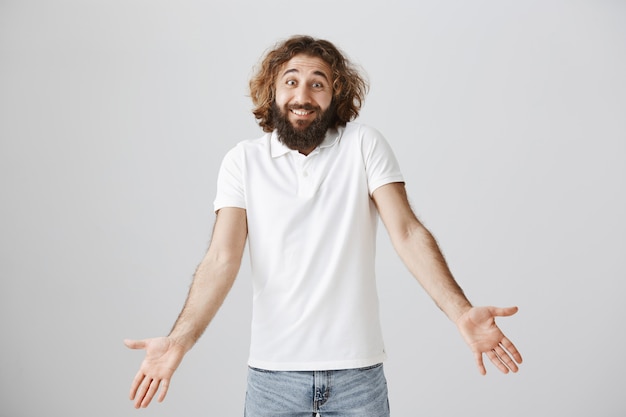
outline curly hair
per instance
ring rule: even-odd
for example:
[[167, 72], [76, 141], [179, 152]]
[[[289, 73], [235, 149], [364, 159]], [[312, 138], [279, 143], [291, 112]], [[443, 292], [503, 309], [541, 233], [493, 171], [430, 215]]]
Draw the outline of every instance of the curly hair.
[[266, 54], [258, 69], [249, 82], [250, 94], [254, 106], [253, 113], [259, 124], [265, 132], [271, 132], [275, 128], [271, 109], [275, 99], [275, 85], [279, 70], [282, 65], [298, 54], [303, 54], [313, 57], [319, 57], [330, 66], [332, 73], [333, 101], [336, 111], [335, 117], [331, 122], [332, 127], [344, 126], [348, 122], [355, 119], [358, 115], [369, 87], [367, 81], [354, 66], [331, 42], [307, 36], [294, 36], [276, 45], [274, 49]]

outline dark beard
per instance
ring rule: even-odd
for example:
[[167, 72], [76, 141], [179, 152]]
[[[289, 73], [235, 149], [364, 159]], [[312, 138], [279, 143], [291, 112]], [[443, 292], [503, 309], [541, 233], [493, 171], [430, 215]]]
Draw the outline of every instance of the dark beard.
[[[309, 151], [315, 148], [323, 142], [327, 131], [334, 121], [335, 117], [335, 106], [334, 101], [323, 113], [319, 107], [315, 107], [309, 104], [305, 105], [286, 107], [284, 112], [280, 110], [274, 101], [272, 105], [272, 119], [278, 134], [278, 139], [284, 144], [292, 150], [305, 151]], [[316, 112], [317, 116], [309, 125], [305, 127], [295, 128], [288, 119], [288, 113], [291, 108], [296, 109], [311, 110]]]

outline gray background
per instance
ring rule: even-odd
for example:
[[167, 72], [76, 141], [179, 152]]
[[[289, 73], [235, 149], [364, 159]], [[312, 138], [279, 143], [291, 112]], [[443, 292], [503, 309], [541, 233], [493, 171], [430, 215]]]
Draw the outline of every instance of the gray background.
[[234, 288], [213, 324], [181, 365], [165, 402], [136, 412], [126, 395], [143, 354], [125, 349], [121, 340], [166, 334], [182, 306], [193, 271], [207, 247], [214, 216], [212, 209], [218, 165], [224, 153], [238, 141], [261, 136], [250, 112], [246, 82], [264, 50], [291, 34], [307, 33], [332, 40], [367, 71], [372, 87], [359, 121], [382, 130], [398, 155], [415, 210], [438, 239], [459, 282], [475, 304], [519, 305], [518, 315], [498, 322], [520, 349], [526, 361], [518, 375], [501, 375], [489, 364], [487, 377], [479, 376], [470, 353], [452, 325], [411, 278], [391, 248], [384, 228], [379, 235], [378, 274], [392, 411], [395, 416], [550, 416], [624, 416], [624, 276], [626, 241], [626, 1], [320, 1], [315, 2], [0, 0], [0, 278], [0, 416], [9, 417], [54, 415], [75, 416], [241, 416], [244, 398], [250, 303], [249, 265], [246, 259]]

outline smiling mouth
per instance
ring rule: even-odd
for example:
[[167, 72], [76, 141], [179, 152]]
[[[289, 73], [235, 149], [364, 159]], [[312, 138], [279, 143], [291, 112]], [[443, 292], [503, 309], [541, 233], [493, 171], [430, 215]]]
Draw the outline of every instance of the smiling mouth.
[[291, 109], [290, 111], [296, 115], [299, 116], [306, 116], [313, 113], [313, 111], [310, 111], [298, 109]]

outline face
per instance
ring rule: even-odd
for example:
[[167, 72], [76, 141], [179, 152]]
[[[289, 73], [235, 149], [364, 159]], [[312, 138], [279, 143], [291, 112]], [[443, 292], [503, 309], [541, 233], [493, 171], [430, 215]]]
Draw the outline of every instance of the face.
[[326, 132], [331, 125], [335, 117], [335, 107], [332, 99], [331, 76], [331, 69], [322, 59], [305, 55], [297, 55], [280, 68], [276, 85], [276, 98], [272, 106], [273, 117], [279, 139], [287, 146], [306, 155], [324, 141]]
[[321, 118], [323, 113], [330, 107], [333, 98], [331, 70], [328, 64], [320, 58], [300, 54], [295, 56], [280, 68], [276, 83], [276, 97], [275, 102], [277, 107], [296, 130], [302, 130], [306, 128], [317, 118]]

